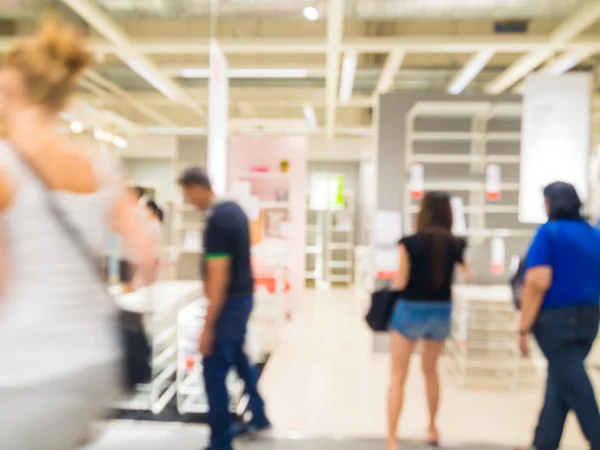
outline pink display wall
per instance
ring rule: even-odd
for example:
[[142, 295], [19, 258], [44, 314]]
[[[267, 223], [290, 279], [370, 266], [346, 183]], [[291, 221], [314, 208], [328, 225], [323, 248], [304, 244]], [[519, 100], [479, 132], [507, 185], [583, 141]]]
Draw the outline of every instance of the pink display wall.
[[[228, 184], [229, 190], [241, 173], [250, 171], [253, 166], [264, 166], [275, 172], [280, 172], [280, 161], [285, 160], [289, 161], [289, 179], [286, 183], [288, 188], [290, 223], [289, 238], [289, 279], [290, 285], [289, 300], [293, 306], [304, 291], [304, 285], [306, 225], [307, 162], [306, 157], [308, 140], [304, 137], [250, 136], [239, 136], [230, 138], [228, 165]], [[278, 180], [262, 180], [253, 184], [253, 194], [258, 196], [261, 200], [270, 201], [276, 200], [276, 190], [282, 186]]]

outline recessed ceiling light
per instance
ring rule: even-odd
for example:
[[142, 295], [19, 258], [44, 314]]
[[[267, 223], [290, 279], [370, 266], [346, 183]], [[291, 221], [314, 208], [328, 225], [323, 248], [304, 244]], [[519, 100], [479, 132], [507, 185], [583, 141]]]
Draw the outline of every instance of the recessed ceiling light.
[[70, 125], [70, 129], [73, 133], [77, 134], [81, 134], [84, 130], [84, 126], [81, 122], [77, 121], [73, 121]]
[[304, 16], [307, 20], [311, 21], [315, 21], [320, 18], [319, 17], [319, 12], [315, 7], [311, 6], [308, 6], [304, 8], [303, 13]]

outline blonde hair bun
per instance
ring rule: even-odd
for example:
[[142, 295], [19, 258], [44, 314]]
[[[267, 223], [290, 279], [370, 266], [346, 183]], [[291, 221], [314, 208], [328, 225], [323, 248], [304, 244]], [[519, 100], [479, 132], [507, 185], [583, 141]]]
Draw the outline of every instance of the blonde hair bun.
[[61, 25], [59, 19], [54, 16], [49, 16], [44, 20], [35, 40], [40, 49], [46, 54], [49, 61], [64, 65], [64, 66], [72, 76], [76, 76], [90, 66], [93, 60], [92, 54], [83, 43], [83, 38], [76, 28], [71, 26]]
[[5, 67], [14, 68], [22, 74], [30, 100], [52, 110], [57, 111], [63, 108], [68, 98], [73, 91], [78, 77], [93, 61], [93, 56], [86, 46], [84, 39], [75, 27], [63, 24], [55, 15], [44, 17], [39, 32], [33, 37], [25, 40], [16, 46], [6, 57], [4, 63]]

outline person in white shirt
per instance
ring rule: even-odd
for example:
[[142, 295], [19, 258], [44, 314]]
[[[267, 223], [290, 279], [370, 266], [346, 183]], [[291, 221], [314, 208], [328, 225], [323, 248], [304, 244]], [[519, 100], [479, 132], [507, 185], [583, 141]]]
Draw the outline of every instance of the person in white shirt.
[[[127, 242], [124, 242], [121, 249], [122, 257], [119, 263], [119, 277], [122, 284], [124, 293], [130, 293], [135, 291], [134, 281], [136, 274], [136, 257], [127, 244]], [[148, 217], [144, 205], [145, 189], [139, 186], [134, 186], [129, 188], [130, 193], [137, 203], [134, 212], [140, 219], [141, 222], [145, 227], [148, 223]]]
[[36, 36], [19, 42], [4, 56], [0, 73], [0, 120], [6, 124], [6, 140], [0, 141], [0, 359], [0, 448], [8, 450], [73, 450], [86, 439], [91, 421], [102, 417], [118, 389], [123, 365], [116, 307], [94, 263], [94, 255], [100, 261], [111, 230], [118, 232], [135, 258], [139, 278], [148, 284], [155, 280], [157, 252], [148, 234], [139, 232], [145, 225], [136, 212], [137, 202], [126, 189], [121, 172], [113, 161], [97, 152], [89, 155], [57, 131], [60, 112], [64, 110], [80, 76], [94, 59], [84, 40], [73, 28], [62, 25], [56, 20], [48, 20]]

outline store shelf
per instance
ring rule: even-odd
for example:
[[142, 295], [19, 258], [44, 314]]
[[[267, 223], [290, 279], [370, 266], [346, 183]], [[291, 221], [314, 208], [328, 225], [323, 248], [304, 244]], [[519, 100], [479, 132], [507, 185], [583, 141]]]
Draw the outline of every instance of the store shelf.
[[355, 246], [351, 243], [347, 242], [339, 242], [341, 243], [335, 242], [331, 242], [327, 247], [328, 251], [348, 250], [352, 250]]
[[352, 280], [352, 276], [350, 275], [329, 275], [327, 281], [334, 283], [350, 283]]
[[241, 172], [237, 174], [237, 177], [241, 179], [256, 180], [278, 180], [289, 181], [290, 177], [289, 173], [275, 172], [276, 171], [263, 172], [247, 171], [245, 172]]
[[474, 164], [520, 164], [520, 155], [483, 155], [469, 154], [431, 153], [417, 153], [412, 156], [411, 160], [413, 163], [426, 164], [455, 164], [459, 165]]
[[290, 207], [290, 203], [286, 201], [261, 201], [260, 204], [260, 208], [263, 209], [287, 209]]
[[440, 102], [432, 101], [420, 101], [415, 104], [408, 114], [413, 119], [419, 117], [450, 118], [464, 118], [487, 117], [489, 120], [495, 117], [500, 118], [519, 118], [522, 114], [522, 104], [519, 102], [501, 102], [479, 101], [461, 101], [457, 102], [451, 101]]
[[[464, 207], [465, 214], [478, 214], [482, 213], [491, 214], [518, 214], [518, 205], [505, 205], [487, 204], [482, 205], [468, 205]], [[414, 204], [409, 206], [410, 212], [414, 214], [418, 213], [420, 209], [420, 205]]]
[[453, 141], [466, 141], [481, 140], [485, 136], [481, 133], [469, 132], [414, 132], [410, 135], [412, 142], [423, 141], [437, 142], [444, 141], [442, 142]]
[[306, 246], [305, 249], [305, 253], [314, 255], [319, 254], [322, 252], [322, 247], [318, 246]]
[[484, 135], [485, 139], [489, 142], [520, 142], [521, 138], [521, 132], [494, 132], [492, 133], [488, 133]]
[[339, 268], [348, 269], [353, 267], [353, 265], [351, 261], [329, 261], [328, 260], [327, 267], [332, 268]]
[[[482, 181], [437, 181], [425, 180], [424, 185], [425, 191], [432, 190], [455, 191], [455, 192], [464, 191], [485, 191], [485, 183]], [[500, 189], [502, 191], [519, 191], [519, 182], [502, 182]], [[406, 181], [406, 188], [410, 190], [410, 182]]]
[[454, 380], [462, 387], [484, 386], [491, 388], [516, 389], [520, 387], [539, 383], [540, 379], [535, 377], [536, 372], [531, 370], [531, 364], [523, 364], [515, 335], [517, 327], [517, 313], [512, 304], [510, 290], [505, 286], [474, 286], [464, 285], [454, 290], [454, 299], [452, 323], [452, 335], [447, 344], [447, 353], [450, 360], [449, 369]]

